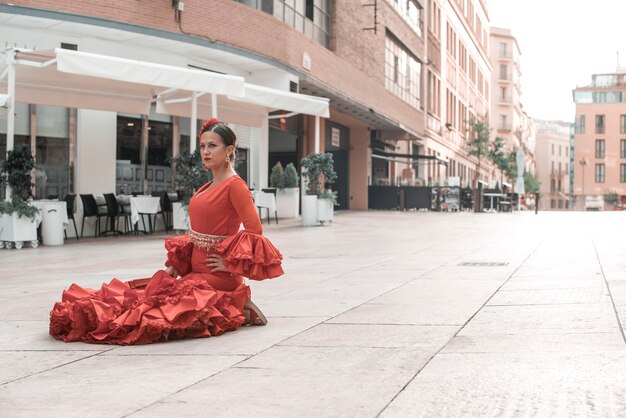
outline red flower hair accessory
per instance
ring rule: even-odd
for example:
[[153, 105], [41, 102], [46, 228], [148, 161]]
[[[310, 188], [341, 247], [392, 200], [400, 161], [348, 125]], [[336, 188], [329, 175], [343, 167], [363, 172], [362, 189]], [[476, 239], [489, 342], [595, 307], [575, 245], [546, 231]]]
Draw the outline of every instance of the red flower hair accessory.
[[202, 125], [199, 133], [199, 137], [203, 134], [205, 130], [218, 123], [218, 119], [216, 118], [212, 118], [205, 120]]

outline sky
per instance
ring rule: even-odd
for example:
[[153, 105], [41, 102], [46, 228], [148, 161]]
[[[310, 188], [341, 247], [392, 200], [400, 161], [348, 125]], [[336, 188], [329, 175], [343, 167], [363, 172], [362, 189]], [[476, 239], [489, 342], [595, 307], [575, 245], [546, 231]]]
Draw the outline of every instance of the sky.
[[617, 52], [619, 51], [620, 65], [626, 68], [626, 0], [595, 0], [591, 2], [580, 0], [487, 0], [487, 6], [491, 26], [510, 29], [517, 40], [521, 51], [521, 102], [528, 115], [535, 119], [573, 121], [575, 116], [575, 108], [572, 98], [572, 89], [590, 84], [592, 75], [616, 71], [617, 63]]

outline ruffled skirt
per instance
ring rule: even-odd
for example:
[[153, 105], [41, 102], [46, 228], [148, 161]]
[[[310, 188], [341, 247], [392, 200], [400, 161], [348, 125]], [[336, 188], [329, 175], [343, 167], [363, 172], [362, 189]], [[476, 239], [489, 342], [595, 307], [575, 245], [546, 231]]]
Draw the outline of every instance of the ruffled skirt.
[[50, 314], [50, 334], [56, 338], [66, 342], [81, 341], [89, 343], [116, 344], [125, 345], [150, 343], [175, 339], [216, 336], [228, 331], [235, 330], [245, 322], [244, 307], [250, 293], [247, 285], [241, 284], [232, 291], [218, 291], [206, 281], [194, 274], [178, 279], [171, 278], [165, 271], [159, 270], [149, 281], [145, 288], [131, 288], [128, 284], [115, 279], [98, 290], [87, 289], [74, 284], [67, 290], [63, 292], [62, 301], [56, 303]]

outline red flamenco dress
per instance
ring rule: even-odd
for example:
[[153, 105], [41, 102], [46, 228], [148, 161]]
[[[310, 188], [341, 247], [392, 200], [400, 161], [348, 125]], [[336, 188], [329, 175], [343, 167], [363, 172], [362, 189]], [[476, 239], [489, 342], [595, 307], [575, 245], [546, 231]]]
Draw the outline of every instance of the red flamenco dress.
[[[282, 255], [262, 233], [262, 227], [246, 183], [237, 175], [212, 187], [211, 181], [196, 192], [189, 205], [191, 230], [185, 235], [167, 238], [165, 244], [168, 253], [166, 265], [175, 267], [181, 277], [177, 279], [160, 270], [144, 286], [136, 286], [141, 280], [122, 282], [116, 279], [96, 290], [83, 288], [73, 283], [63, 294], [61, 302], [57, 302], [50, 314], [50, 335], [66, 342], [80, 341], [94, 343], [130, 345], [149, 343], [173, 339], [214, 336], [236, 329], [245, 322], [244, 306], [250, 295], [250, 289], [244, 282], [244, 276], [254, 280], [273, 278], [283, 274], [281, 266]], [[228, 272], [212, 272], [207, 263], [208, 254], [221, 253]], [[246, 229], [239, 231], [242, 222]]]

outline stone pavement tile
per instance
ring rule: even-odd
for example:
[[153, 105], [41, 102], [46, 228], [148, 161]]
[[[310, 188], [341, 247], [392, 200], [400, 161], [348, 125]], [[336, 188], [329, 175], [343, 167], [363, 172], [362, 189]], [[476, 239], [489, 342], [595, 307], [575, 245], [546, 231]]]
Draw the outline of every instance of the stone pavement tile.
[[482, 305], [484, 301], [480, 301], [454, 305], [409, 303], [402, 304], [378, 303], [365, 303], [327, 321], [329, 323], [368, 324], [393, 324], [416, 325], [463, 325]]
[[551, 334], [592, 333], [619, 332], [612, 304], [610, 303], [596, 303], [594, 304], [575, 304], [500, 306], [485, 306], [463, 329], [458, 335], [511, 334], [533, 335], [546, 333]]
[[620, 332], [616, 331], [609, 333], [585, 333], [563, 334], [539, 334], [535, 335], [511, 334], [459, 335], [451, 339], [441, 353], [516, 353], [539, 352], [599, 352], [625, 349], [625, 344]]
[[575, 416], [626, 416], [626, 350], [603, 352], [601, 356], [587, 353], [467, 354], [438, 354], [382, 413], [381, 417], [532, 416], [556, 417]]
[[[8, 417], [39, 416], [62, 417], [119, 417], [157, 401], [229, 367], [245, 358], [241, 356], [96, 356], [5, 385], [0, 392], [0, 402], [3, 414]], [[36, 353], [42, 356], [50, 353]]]
[[282, 347], [273, 348], [203, 382], [151, 406], [132, 416], [165, 416], [169, 414], [179, 417], [197, 416], [198, 411], [210, 411], [214, 416], [239, 417], [249, 415], [264, 417], [280, 417], [373, 416], [386, 405], [431, 356], [418, 350], [398, 348], [310, 347]]
[[324, 321], [328, 317], [280, 318], [270, 317], [268, 325], [263, 327], [259, 326], [242, 327], [232, 332], [228, 332], [217, 337], [200, 338], [171, 341], [164, 344], [154, 344], [130, 346], [119, 346], [103, 355], [129, 356], [146, 355], [214, 355], [220, 354], [229, 355], [254, 355], [290, 337], [306, 330]]
[[342, 347], [396, 348], [405, 347], [431, 350], [433, 353], [446, 344], [458, 330], [460, 326], [431, 326], [409, 325], [381, 325], [359, 324], [335, 324], [323, 323], [292, 337], [280, 343], [281, 346]]
[[[17, 379], [22, 379], [32, 375], [36, 379], [37, 374], [81, 359], [96, 354], [95, 352], [81, 351], [68, 351], [62, 352], [40, 351], [1, 351], [0, 356], [0, 386], [13, 381], [17, 383], [22, 381]], [[4, 410], [3, 394], [6, 390], [4, 386], [0, 392], [0, 404]], [[108, 347], [100, 347], [101, 351]]]
[[426, 304], [439, 305], [445, 305], [449, 304], [454, 305], [458, 304], [462, 305], [470, 303], [483, 303], [488, 300], [503, 282], [500, 280], [486, 280], [476, 281], [469, 279], [441, 279], [425, 278], [420, 280], [415, 280], [396, 288], [383, 295], [372, 300], [371, 303], [378, 304], [405, 304], [414, 303], [422, 306]]
[[606, 285], [598, 276], [581, 278], [565, 278], [555, 279], [553, 278], [547, 279], [543, 277], [526, 277], [522, 278], [515, 275], [513, 278], [505, 283], [500, 290], [503, 291], [526, 290], [553, 290], [564, 289], [587, 288], [593, 288], [606, 289]]
[[569, 264], [561, 263], [559, 258], [555, 257], [555, 264], [547, 265], [531, 265], [532, 256], [528, 261], [521, 266], [515, 273], [515, 277], [541, 277], [547, 279], [583, 278], [596, 277], [601, 277], [601, 269], [598, 263]]
[[501, 290], [497, 292], [487, 305], [526, 305], [549, 304], [565, 304], [588, 303], [608, 303], [611, 301], [606, 287], [602, 286], [584, 288], [541, 289], [525, 290]]
[[267, 316], [287, 316], [291, 317], [316, 316], [325, 316], [330, 317], [335, 316], [364, 303], [411, 280], [410, 278], [396, 277], [387, 278], [378, 276], [365, 276], [355, 273], [354, 275], [339, 277], [310, 285], [302, 286], [298, 289], [263, 300], [262, 306], [259, 306]]
[[444, 279], [448, 280], [461, 279], [470, 279], [475, 281], [486, 280], [505, 280], [509, 278], [514, 271], [514, 268], [510, 266], [508, 267], [499, 267], [465, 266], [456, 265], [452, 266], [446, 265], [427, 272], [424, 276], [433, 279]]
[[49, 335], [48, 320], [44, 321], [0, 321], [0, 352], [5, 351], [17, 351], [21, 350], [36, 351], [102, 351], [109, 348], [105, 346], [81, 343], [65, 343], [55, 339]]

